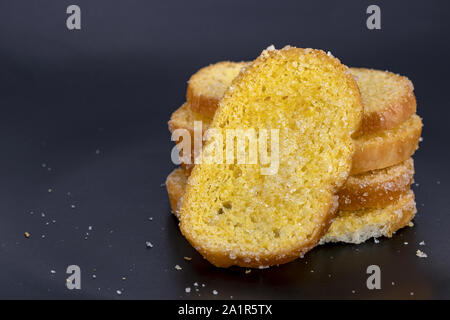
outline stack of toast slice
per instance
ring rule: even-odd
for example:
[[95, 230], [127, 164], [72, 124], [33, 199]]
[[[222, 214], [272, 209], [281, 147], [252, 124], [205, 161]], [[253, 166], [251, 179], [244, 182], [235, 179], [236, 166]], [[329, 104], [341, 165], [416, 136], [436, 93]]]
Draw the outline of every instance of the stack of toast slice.
[[[298, 76], [296, 69], [287, 79], [290, 69], [285, 66], [287, 61], [301, 69], [305, 86], [299, 85], [300, 91], [304, 92], [314, 84], [316, 74], [320, 74], [322, 65], [330, 64], [338, 70], [333, 76], [345, 75], [326, 94], [334, 90], [349, 93], [349, 97], [335, 94], [330, 97], [323, 93], [314, 93], [314, 103], [323, 98], [333, 104], [345, 100], [344, 106], [362, 100], [362, 108], [354, 132], [350, 130], [353, 142], [348, 170], [342, 170], [342, 162], [335, 173], [346, 179], [333, 181], [331, 188], [336, 196], [336, 213], [331, 212], [328, 226], [322, 227], [322, 234], [314, 229], [301, 246], [292, 240], [291, 229], [278, 224], [279, 216], [275, 220], [271, 215], [279, 215], [288, 223], [301, 225], [303, 220], [283, 214], [284, 209], [295, 210], [285, 204], [269, 214], [270, 219], [262, 214], [255, 216], [252, 211], [262, 210], [234, 193], [222, 188], [220, 179], [226, 180], [228, 175], [218, 179], [228, 168], [223, 167], [211, 168], [206, 165], [193, 165], [193, 159], [188, 163], [183, 163], [168, 176], [166, 184], [172, 210], [180, 220], [183, 234], [209, 261], [218, 266], [238, 265], [252, 267], [271, 265], [286, 262], [304, 253], [318, 243], [336, 242], [361, 243], [370, 238], [390, 237], [399, 229], [412, 224], [416, 209], [414, 194], [410, 188], [414, 174], [414, 164], [411, 157], [418, 147], [422, 128], [421, 118], [416, 115], [416, 102], [411, 81], [405, 77], [385, 71], [361, 68], [340, 69], [329, 55], [323, 58], [321, 52], [289, 49], [264, 51], [262, 55], [253, 62], [220, 62], [201, 69], [190, 78], [186, 95], [187, 101], [171, 115], [168, 130], [184, 129], [194, 135], [194, 121], [201, 121], [204, 132], [211, 127], [225, 127], [236, 120], [228, 115], [231, 111], [245, 116], [251, 109], [240, 110], [243, 98], [246, 104], [260, 105], [247, 97], [259, 94], [258, 79], [264, 79], [266, 70], [270, 69], [272, 77], [280, 77], [284, 82]], [[299, 100], [287, 101], [298, 93], [287, 92], [279, 104], [275, 101], [279, 90], [284, 90], [283, 84], [271, 84], [270, 79], [262, 83], [263, 91], [275, 105], [282, 106], [277, 111], [282, 118], [285, 104], [297, 104]], [[209, 210], [195, 203], [204, 201], [199, 195], [219, 198], [226, 206], [219, 209], [230, 213], [226, 220], [219, 220], [202, 212]], [[234, 224], [232, 237], [241, 237], [245, 243], [233, 244], [228, 233], [220, 235], [226, 249], [215, 247], [212, 235], [203, 233], [221, 233], [222, 228], [228, 228], [228, 224]], [[242, 221], [237, 219], [238, 214], [228, 207], [232, 201], [237, 206], [243, 204], [243, 209], [252, 221], [241, 231]], [[352, 84], [339, 88], [348, 73], [354, 80], [360, 92], [352, 93]], [[287, 106], [286, 117], [310, 117], [307, 113], [297, 114], [298, 108]], [[342, 128], [331, 137], [335, 146], [347, 139], [339, 133], [346, 130]], [[320, 68], [311, 77], [305, 78], [308, 70], [319, 62]], [[309, 190], [308, 195], [275, 201], [287, 202], [312, 197]], [[305, 190], [311, 177], [298, 176]], [[275, 236], [271, 238], [266, 238], [267, 228], [263, 223], [268, 224]], [[277, 91], [270, 96], [266, 91], [266, 86], [277, 87]], [[328, 115], [324, 118], [312, 118], [307, 121], [327, 121], [333, 115]], [[273, 72], [274, 65], [284, 72], [284, 78]], [[298, 142], [302, 152], [296, 157], [308, 157], [304, 147]], [[254, 249], [254, 237], [264, 250], [260, 251]], [[348, 148], [342, 148], [337, 150], [343, 159]], [[256, 177], [245, 171], [249, 178], [245, 182], [245, 186]], [[319, 89], [325, 86], [323, 79], [317, 79]], [[289, 161], [287, 166], [292, 170], [299, 169]], [[246, 231], [251, 230], [253, 238], [247, 239]], [[325, 218], [316, 223], [324, 225], [329, 221]], [[242, 182], [240, 177], [231, 182], [236, 185]], [[238, 118], [235, 123], [253, 121]], [[344, 112], [342, 104], [334, 113]], [[292, 250], [279, 249], [283, 246], [292, 246]], [[323, 114], [331, 110], [318, 107]], [[306, 217], [311, 221], [316, 218], [317, 214]], [[269, 179], [265, 178], [264, 183], [270, 186]], [[348, 110], [341, 118], [351, 115]], [[246, 91], [248, 86], [252, 88], [251, 94]], [[186, 201], [185, 193], [189, 186], [189, 190]], [[193, 168], [195, 177], [190, 179]], [[329, 190], [325, 183], [321, 188]], [[302, 99], [310, 93], [303, 93]], [[255, 197], [261, 197], [262, 190]], [[322, 70], [330, 71], [328, 66]], [[214, 179], [219, 180], [217, 187]], [[315, 242], [310, 239], [319, 237]], [[315, 168], [305, 168], [311, 171]]]

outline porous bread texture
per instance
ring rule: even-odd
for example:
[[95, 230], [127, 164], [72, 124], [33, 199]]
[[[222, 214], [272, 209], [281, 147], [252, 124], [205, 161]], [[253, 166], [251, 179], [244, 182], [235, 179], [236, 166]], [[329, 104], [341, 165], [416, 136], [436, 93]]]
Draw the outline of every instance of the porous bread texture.
[[386, 71], [362, 68], [350, 68], [352, 74], [356, 76], [358, 85], [360, 90], [364, 106], [364, 114], [362, 122], [362, 128], [364, 133], [371, 133], [394, 128], [408, 119], [416, 112], [416, 101], [412, 82], [406, 77]]
[[364, 208], [382, 208], [396, 201], [403, 195], [408, 192], [414, 176], [414, 168], [413, 159], [410, 158], [402, 162], [387, 168], [375, 170], [356, 175], [350, 176], [338, 193], [339, 199], [339, 210], [358, 210]]
[[[316, 245], [327, 229], [337, 207], [335, 192], [347, 179], [354, 150], [352, 134], [359, 129], [362, 112], [362, 104], [359, 90], [348, 69], [336, 59], [318, 50], [287, 47], [281, 50], [266, 50], [237, 76], [221, 101], [212, 123], [212, 127], [219, 130], [240, 128], [279, 129], [279, 168], [274, 175], [261, 175], [262, 164], [197, 164], [192, 171], [180, 210], [180, 229], [189, 242], [211, 263], [219, 267], [228, 267], [234, 265], [245, 267], [264, 267], [289, 262], [303, 255]], [[203, 155], [211, 154], [215, 141], [211, 140], [204, 146]]]
[[[388, 203], [383, 208], [371, 208], [356, 210], [339, 210], [330, 228], [321, 240], [322, 244], [328, 242], [334, 242], [361, 243], [372, 237], [376, 238], [383, 236], [390, 237], [395, 232], [409, 223], [414, 217], [416, 210], [412, 191], [408, 189], [397, 198]], [[181, 206], [188, 179], [188, 175], [181, 167], [173, 171], [168, 177], [166, 181], [166, 186], [171, 205], [172, 212], [180, 219], [180, 213], [179, 209]]]
[[377, 209], [364, 209], [356, 211], [340, 211], [326, 234], [320, 241], [321, 244], [331, 242], [342, 242], [358, 244], [363, 242], [371, 238], [377, 238], [383, 236], [390, 237], [398, 230], [406, 226], [414, 218], [416, 211], [416, 205], [414, 199], [414, 193], [410, 190], [407, 194], [403, 195], [399, 200], [383, 208]]
[[[395, 202], [402, 196], [408, 193], [414, 176], [414, 169], [413, 158], [409, 159], [399, 164], [386, 168], [367, 172], [359, 175], [349, 176], [345, 183], [339, 190], [337, 194], [339, 199], [339, 210], [358, 210], [366, 208], [383, 208]], [[184, 194], [190, 171], [180, 168], [173, 171], [168, 177], [166, 183], [173, 213], [176, 213], [177, 204], [179, 200]]]
[[[416, 101], [412, 82], [406, 77], [385, 71], [363, 68], [350, 68], [351, 73], [354, 75], [359, 86], [364, 106], [364, 111], [362, 121], [362, 133], [370, 133], [391, 129], [405, 121], [416, 112]], [[187, 90], [187, 101], [191, 104], [192, 110], [212, 118], [222, 97], [234, 78], [248, 62], [233, 62], [225, 61], [210, 65], [201, 69], [190, 78]]]
[[[412, 156], [418, 147], [422, 129], [422, 122], [419, 116], [413, 114], [409, 119], [396, 127], [389, 130], [381, 131], [375, 133], [363, 135], [355, 139], [355, 154], [354, 152], [351, 174], [353, 175], [388, 167], [398, 164], [406, 160]], [[169, 129], [173, 132], [172, 128], [183, 128], [188, 130], [193, 138], [194, 130], [194, 121], [202, 121], [202, 130], [206, 130], [210, 127], [212, 119], [209, 117], [193, 111], [188, 103], [186, 103], [172, 114], [169, 124]], [[181, 165], [188, 170], [192, 169], [192, 165], [186, 164]], [[191, 163], [194, 163], [192, 158]]]
[[221, 99], [233, 80], [244, 66], [248, 64], [248, 62], [235, 62], [223, 61], [210, 65], [199, 70], [189, 79], [186, 95], [187, 102], [189, 102], [193, 110], [208, 116], [212, 117], [217, 109], [220, 98]]
[[355, 140], [355, 152], [353, 158], [353, 163], [351, 173], [352, 175], [378, 169], [385, 168], [399, 163], [411, 157], [417, 149], [420, 139], [422, 128], [422, 121], [420, 117], [414, 114], [406, 121], [394, 128], [389, 130], [380, 131], [376, 133], [366, 134], [360, 137]]

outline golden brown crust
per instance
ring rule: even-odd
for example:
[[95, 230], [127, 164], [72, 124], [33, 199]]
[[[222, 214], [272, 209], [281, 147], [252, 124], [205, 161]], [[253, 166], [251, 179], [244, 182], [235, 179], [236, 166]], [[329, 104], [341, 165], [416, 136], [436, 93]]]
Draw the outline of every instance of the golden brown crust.
[[[212, 117], [217, 109], [219, 101], [222, 97], [225, 91], [225, 87], [228, 87], [229, 83], [238, 73], [241, 68], [248, 64], [248, 62], [236, 62], [222, 61], [202, 68], [193, 75], [188, 82], [186, 97], [187, 101], [191, 104], [193, 110], [208, 116]], [[228, 70], [228, 74], [220, 74], [222, 73], [227, 70]], [[207, 82], [215, 82], [212, 86]]]
[[183, 169], [177, 168], [169, 174], [166, 180], [166, 187], [168, 194], [171, 207], [173, 213], [178, 217], [179, 205], [184, 195], [187, 183], [188, 175]]
[[363, 134], [365, 134], [392, 129], [405, 121], [413, 115], [416, 111], [416, 101], [412, 82], [408, 78], [390, 72], [364, 68], [350, 68], [350, 71], [357, 77], [357, 81], [360, 88], [365, 109], [362, 121]]
[[[198, 222], [193, 220], [199, 213], [193, 206], [200, 200], [193, 201], [200, 190], [198, 179], [202, 178], [206, 165], [196, 165], [192, 171], [181, 208], [180, 230], [195, 249], [213, 264], [219, 267], [227, 267], [234, 265], [245, 267], [264, 267], [289, 262], [303, 255], [317, 244], [328, 228], [337, 208], [337, 199], [331, 191], [321, 193], [323, 198], [329, 198], [320, 203], [320, 209], [316, 211], [314, 228], [307, 238], [297, 236], [295, 244], [291, 239], [288, 247], [269, 250], [265, 248], [258, 249], [256, 254], [251, 251], [239, 251], [231, 255], [224, 246], [219, 246], [215, 241], [213, 245], [199, 239], [203, 239], [196, 233], [200, 227], [193, 228]], [[311, 49], [301, 49], [288, 47], [281, 50], [266, 50], [253, 63], [237, 76], [231, 86], [236, 86], [240, 83], [245, 83], [255, 69], [260, 67], [264, 68], [266, 60], [273, 58], [274, 59], [291, 57], [295, 58], [300, 55], [308, 55], [322, 62], [329, 68], [335, 70], [336, 74], [345, 79], [345, 87], [348, 94], [349, 100], [353, 100], [348, 115], [346, 122], [348, 133], [355, 132], [360, 125], [360, 117], [362, 109], [362, 103], [358, 88], [347, 67], [341, 64], [338, 59], [329, 56], [322, 51]], [[224, 120], [227, 104], [223, 102], [234, 97], [228, 90], [224, 97], [219, 104], [219, 108], [214, 117], [212, 126], [215, 127]], [[335, 176], [335, 181], [329, 183], [331, 187], [339, 187], [344, 183], [348, 173], [341, 169], [341, 173]], [[346, 157], [341, 160], [351, 161], [351, 153]], [[209, 182], [214, 176], [207, 176]], [[349, 139], [348, 147], [353, 148]], [[339, 168], [345, 168], [345, 166], [339, 166]]]
[[413, 160], [411, 158], [401, 163], [388, 168], [371, 171], [356, 175], [350, 176], [338, 193], [339, 199], [339, 210], [358, 210], [362, 208], [382, 208], [397, 200], [408, 191], [413, 180], [414, 170]]
[[375, 112], [369, 112], [364, 114], [362, 127], [364, 128], [364, 134], [371, 133], [391, 129], [405, 121], [412, 115], [416, 112], [416, 99], [413, 94], [404, 98], [406, 100], [392, 102], [383, 110]]
[[373, 170], [389, 167], [399, 163], [411, 157], [418, 147], [422, 129], [422, 122], [419, 116], [413, 115], [409, 120], [392, 129], [372, 134], [364, 135], [356, 140], [356, 145], [351, 173], [353, 175]]

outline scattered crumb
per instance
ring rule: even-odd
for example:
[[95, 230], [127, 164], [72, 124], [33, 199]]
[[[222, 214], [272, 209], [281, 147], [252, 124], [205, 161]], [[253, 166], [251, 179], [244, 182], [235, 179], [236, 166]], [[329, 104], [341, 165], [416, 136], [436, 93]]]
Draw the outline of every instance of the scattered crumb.
[[216, 290], [214, 290], [212, 291], [213, 295], [217, 295], [218, 293], [218, 291]]
[[413, 296], [414, 294], [414, 292], [410, 292], [410, 295]]
[[147, 241], [146, 244], [146, 248], [148, 249], [153, 248], [153, 244], [149, 241]]
[[96, 279], [97, 277], [94, 273], [92, 276], [93, 279]]
[[29, 236], [31, 236], [29, 232], [25, 232], [24, 235], [26, 239], [27, 237], [27, 239], [31, 237]]
[[125, 281], [127, 278], [126, 277], [122, 277], [122, 281]]
[[56, 274], [56, 271], [54, 270], [50, 270], [51, 275], [52, 274]]
[[70, 207], [73, 209], [76, 207], [73, 203]]
[[193, 260], [191, 259], [193, 258], [185, 256], [184, 259], [184, 260], [189, 261]]
[[404, 245], [408, 245], [408, 242], [404, 242]]
[[50, 187], [48, 190], [49, 194], [50, 193], [53, 191]]
[[149, 217], [149, 221], [153, 221], [153, 217]]
[[418, 244], [421, 246], [425, 246], [425, 241], [422, 241]]
[[122, 293], [122, 291], [120, 290], [118, 290], [116, 291], [117, 295], [121, 295]]
[[377, 244], [380, 242], [377, 238], [374, 238], [374, 243]]
[[198, 287], [199, 283], [198, 285], [198, 282], [195, 282], [194, 285], [196, 287]]
[[408, 225], [409, 227], [413, 227], [414, 225], [414, 223], [413, 222], [409, 222]]
[[422, 252], [421, 250], [417, 250], [416, 252], [416, 256], [418, 256], [420, 258], [426, 258], [428, 257], [426, 253]]
[[390, 283], [393, 285], [391, 286], [395, 286], [395, 282]]
[[247, 274], [251, 273], [251, 269], [247, 269], [245, 272], [245, 274]]
[[178, 266], [180, 265], [175, 265], [175, 269], [179, 271], [182, 270], [182, 267]]
[[191, 292], [191, 288], [190, 287], [186, 287], [185, 290], [186, 293], [190, 293]]

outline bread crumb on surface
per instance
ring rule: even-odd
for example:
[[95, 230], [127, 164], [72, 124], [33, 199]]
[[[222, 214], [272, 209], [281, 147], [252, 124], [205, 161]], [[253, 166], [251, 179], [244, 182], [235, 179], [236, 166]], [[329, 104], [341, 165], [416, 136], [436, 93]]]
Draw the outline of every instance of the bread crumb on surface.
[[418, 256], [420, 258], [426, 258], [428, 257], [427, 254], [420, 250], [417, 250], [416, 252], [416, 256]]
[[175, 265], [175, 267], [174, 268], [179, 271], [182, 270], [182, 267], [178, 266], [180, 265]]

